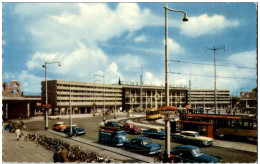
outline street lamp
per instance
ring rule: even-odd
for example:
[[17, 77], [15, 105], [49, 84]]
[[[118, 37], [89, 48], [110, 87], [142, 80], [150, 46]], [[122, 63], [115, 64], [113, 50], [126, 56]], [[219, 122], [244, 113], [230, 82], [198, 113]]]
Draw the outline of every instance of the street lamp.
[[[60, 66], [61, 66], [60, 62], [49, 62], [49, 63], [45, 61], [44, 65], [42, 67], [46, 68], [45, 69], [45, 103], [47, 107], [48, 102], [47, 89], [47, 64], [53, 64], [57, 63], [59, 67]], [[48, 114], [47, 109], [49, 108], [46, 108], [45, 111], [45, 130], [48, 130]]]
[[[175, 12], [180, 12], [184, 14], [183, 21], [186, 22], [188, 21], [187, 14], [186, 12], [179, 10], [174, 10], [167, 7], [167, 4], [165, 4], [165, 38], [165, 96], [166, 106], [169, 106], [169, 93], [168, 76], [168, 55], [167, 42], [168, 38], [167, 19], [167, 10]], [[169, 119], [170, 115], [168, 114], [166, 115], [165, 116], [165, 128], [166, 132], [165, 147], [165, 158], [166, 156], [168, 160], [170, 157], [170, 123]]]
[[[95, 105], [96, 107], [95, 98], [95, 85], [94, 85], [93, 90], [93, 116], [95, 116], [96, 110]], [[94, 80], [94, 84], [96, 83], [97, 82], [101, 82], [99, 79], [98, 80]]]
[[94, 74], [94, 79], [96, 76], [104, 78], [103, 79], [103, 121], [104, 123], [106, 118], [105, 117], [105, 101], [104, 88], [104, 79], [105, 75], [102, 75]]

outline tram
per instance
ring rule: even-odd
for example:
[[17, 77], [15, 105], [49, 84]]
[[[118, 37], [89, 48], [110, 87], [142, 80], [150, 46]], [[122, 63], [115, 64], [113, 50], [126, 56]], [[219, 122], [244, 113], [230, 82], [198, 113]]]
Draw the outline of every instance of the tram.
[[[257, 119], [248, 115], [225, 115], [205, 114], [185, 114], [179, 121], [183, 130], [187, 129], [191, 130], [195, 130], [203, 132], [207, 134], [212, 134], [215, 136], [221, 135], [232, 136], [244, 137], [253, 138], [257, 138]], [[208, 128], [212, 125], [213, 125], [212, 128]]]
[[154, 120], [159, 119], [163, 116], [159, 113], [158, 108], [152, 108], [150, 109], [146, 109], [146, 120]]

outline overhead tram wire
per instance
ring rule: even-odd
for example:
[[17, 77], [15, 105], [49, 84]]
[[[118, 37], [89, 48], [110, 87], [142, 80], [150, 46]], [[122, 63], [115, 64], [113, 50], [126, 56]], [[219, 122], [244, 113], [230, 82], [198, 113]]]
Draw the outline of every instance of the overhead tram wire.
[[[187, 75], [191, 76], [189, 75], [194, 76], [210, 77], [214, 77], [215, 76], [208, 75], [204, 75], [190, 74], [181, 73], [173, 72], [167, 72], [173, 74]], [[231, 77], [217, 76], [219, 78], [225, 78], [236, 79], [251, 80], [255, 80], [257, 79], [249, 78], [245, 78], [235, 77]]]
[[[198, 62], [191, 62], [187, 61], [173, 60], [168, 60], [168, 61], [180, 63], [188, 63], [193, 64], [204, 65], [208, 65], [213, 66], [213, 64], [210, 64]], [[228, 67], [240, 68], [245, 69], [255, 69], [257, 68], [251, 67], [247, 67], [237, 66], [223, 65], [217, 65], [215, 66]]]

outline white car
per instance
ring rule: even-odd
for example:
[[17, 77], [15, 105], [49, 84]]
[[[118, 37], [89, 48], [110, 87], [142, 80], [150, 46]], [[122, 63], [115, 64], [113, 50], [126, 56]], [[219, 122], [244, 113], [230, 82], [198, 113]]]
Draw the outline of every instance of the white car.
[[180, 142], [187, 144], [189, 144], [201, 146], [209, 146], [213, 145], [214, 139], [209, 137], [201, 136], [200, 136], [199, 132], [193, 131], [183, 131], [180, 133], [175, 133], [171, 134], [171, 137], [173, 141]]

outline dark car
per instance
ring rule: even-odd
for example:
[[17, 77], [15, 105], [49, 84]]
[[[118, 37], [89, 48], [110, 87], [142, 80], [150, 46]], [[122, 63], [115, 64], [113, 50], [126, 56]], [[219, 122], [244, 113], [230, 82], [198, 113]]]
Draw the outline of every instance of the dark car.
[[[75, 135], [84, 135], [86, 132], [86, 130], [82, 128], [80, 128], [76, 125], [72, 125], [72, 133]], [[69, 127], [68, 125], [66, 129], [64, 129], [64, 133], [66, 134], [70, 133], [70, 125]]]
[[156, 154], [161, 152], [162, 145], [154, 143], [149, 138], [145, 137], [138, 137], [134, 138], [130, 141], [125, 141], [124, 145], [125, 149], [139, 153], [144, 153], [142, 154], [149, 155]]
[[157, 138], [161, 139], [165, 139], [165, 131], [163, 129], [159, 128], [151, 128], [147, 130], [143, 130], [142, 134], [148, 137]]
[[174, 156], [180, 158], [181, 161], [185, 163], [219, 163], [222, 161], [218, 158], [204, 153], [203, 152], [199, 147], [190, 145], [180, 145], [176, 147], [170, 150], [172, 151], [170, 152], [171, 156]]
[[110, 127], [121, 128], [121, 126], [115, 121], [108, 121], [105, 125], [105, 126]]
[[127, 123], [123, 125], [123, 130], [128, 133], [135, 134], [140, 134], [141, 133], [141, 129], [133, 124], [129, 124]]

